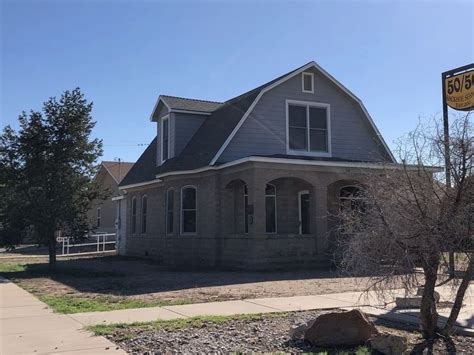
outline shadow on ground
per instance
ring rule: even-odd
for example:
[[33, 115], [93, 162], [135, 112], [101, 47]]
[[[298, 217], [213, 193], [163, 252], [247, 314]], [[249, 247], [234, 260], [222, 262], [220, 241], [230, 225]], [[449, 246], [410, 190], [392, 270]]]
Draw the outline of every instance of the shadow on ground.
[[171, 270], [158, 264], [154, 260], [116, 256], [102, 256], [102, 257], [62, 260], [58, 260], [57, 272], [50, 273], [47, 262], [37, 263], [30, 263], [26, 260], [18, 261], [2, 261], [6, 263], [15, 263], [22, 264], [21, 267], [13, 267], [0, 273], [4, 277], [14, 280], [29, 280], [37, 278], [49, 278], [68, 286], [80, 292], [96, 293], [121, 296], [129, 296], [205, 287], [234, 285], [272, 281], [308, 280], [315, 279], [322, 280], [342, 277], [336, 270], [312, 270], [290, 271], [260, 272], [233, 271], [197, 270]]

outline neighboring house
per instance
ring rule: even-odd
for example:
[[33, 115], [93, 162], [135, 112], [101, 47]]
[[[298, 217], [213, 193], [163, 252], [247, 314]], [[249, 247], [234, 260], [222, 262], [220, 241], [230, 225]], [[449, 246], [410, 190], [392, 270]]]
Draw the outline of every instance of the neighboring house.
[[123, 179], [132, 167], [134, 163], [117, 161], [103, 161], [100, 166], [99, 170], [95, 179], [102, 187], [108, 191], [109, 195], [107, 199], [100, 201], [95, 201], [91, 204], [91, 208], [88, 213], [89, 223], [94, 233], [116, 233], [117, 203], [115, 200], [121, 193], [119, 190], [119, 184]]
[[328, 216], [337, 212], [342, 204], [350, 206], [357, 197], [357, 192], [363, 173], [369, 169], [379, 169], [384, 165], [397, 163], [361, 101], [340, 83], [313, 61], [253, 90], [222, 103], [166, 96], [159, 96], [150, 118], [157, 126], [157, 135], [121, 183], [122, 199], [121, 229], [123, 234], [122, 254], [154, 257], [166, 265], [190, 267], [220, 267], [246, 269], [262, 269], [328, 265], [329, 232], [333, 222]]

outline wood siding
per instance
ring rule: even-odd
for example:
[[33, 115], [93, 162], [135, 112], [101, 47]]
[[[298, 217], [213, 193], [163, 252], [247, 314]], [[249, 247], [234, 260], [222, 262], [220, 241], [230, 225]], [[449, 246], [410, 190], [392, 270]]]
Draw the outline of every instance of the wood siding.
[[264, 155], [287, 154], [286, 147], [286, 100], [296, 100], [330, 104], [331, 136], [332, 156], [345, 159], [368, 161], [379, 161], [387, 159], [384, 149], [367, 119], [357, 103], [334, 84], [315, 70], [310, 70], [314, 75], [314, 94], [302, 92], [302, 74], [299, 74], [264, 94], [254, 109], [222, 154], [217, 162], [226, 162], [253, 155]]

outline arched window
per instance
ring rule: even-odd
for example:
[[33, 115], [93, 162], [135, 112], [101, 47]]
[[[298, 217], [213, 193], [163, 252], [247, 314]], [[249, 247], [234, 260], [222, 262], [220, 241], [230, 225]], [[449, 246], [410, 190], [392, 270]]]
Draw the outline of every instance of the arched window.
[[141, 234], [146, 234], [147, 228], [147, 197], [146, 195], [142, 197], [141, 216]]
[[137, 207], [137, 201], [136, 197], [134, 197], [132, 198], [131, 215], [131, 232], [132, 234], [136, 233], [136, 229]]
[[173, 234], [174, 228], [174, 190], [173, 188], [169, 188], [166, 193], [166, 234]]
[[339, 194], [341, 209], [343, 211], [357, 211], [362, 212], [365, 208], [366, 199], [364, 195], [364, 192], [362, 188], [358, 186], [345, 186], [340, 189], [340, 196]]
[[273, 234], [277, 233], [277, 221], [276, 198], [276, 189], [275, 185], [270, 184], [266, 184], [265, 193], [265, 201], [266, 223], [266, 234]]
[[248, 186], [246, 185], [243, 186], [244, 206], [244, 233], [247, 234], [248, 234], [249, 230], [249, 212], [248, 193]]
[[196, 234], [197, 204], [197, 189], [193, 186], [186, 186], [181, 189], [181, 234]]

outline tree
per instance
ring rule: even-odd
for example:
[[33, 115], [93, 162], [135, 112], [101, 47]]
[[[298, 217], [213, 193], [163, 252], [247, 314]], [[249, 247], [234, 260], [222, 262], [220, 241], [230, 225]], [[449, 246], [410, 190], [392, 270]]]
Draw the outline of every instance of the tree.
[[[9, 127], [5, 128], [0, 140], [0, 174], [3, 184], [2, 195], [8, 196], [4, 203], [2, 218], [3, 231], [0, 235], [4, 244], [15, 240], [14, 234], [20, 230], [22, 234], [29, 230], [39, 243], [48, 245], [50, 269], [54, 269], [56, 265], [56, 241], [55, 234], [59, 229], [66, 237], [81, 238], [87, 232], [88, 226], [86, 213], [92, 200], [104, 198], [104, 191], [92, 180], [97, 170], [95, 163], [102, 153], [102, 141], [97, 139], [90, 139], [91, 132], [96, 123], [91, 118], [92, 103], [88, 103], [78, 88], [72, 91], [65, 91], [59, 100], [52, 98], [45, 102], [41, 112], [22, 113], [19, 118], [20, 129], [17, 133]], [[20, 215], [10, 212], [19, 209]]]
[[[421, 325], [425, 337], [432, 338], [439, 332], [449, 335], [458, 316], [466, 290], [473, 276], [474, 250], [474, 182], [473, 169], [474, 139], [472, 123], [468, 115], [455, 117], [451, 126], [449, 158], [452, 181], [451, 186], [447, 186], [442, 177], [442, 169], [433, 168], [444, 165], [445, 158], [444, 142], [441, 127], [436, 120], [432, 126], [420, 126], [400, 143], [399, 155], [402, 162], [401, 166], [388, 165], [381, 171], [367, 173], [364, 177], [362, 193], [355, 208], [341, 210], [338, 242], [342, 252], [341, 266], [348, 272], [372, 276], [370, 287], [383, 294], [401, 283], [408, 292], [423, 284], [423, 290], [420, 309]], [[440, 282], [452, 282], [454, 299], [448, 320], [443, 329], [438, 329], [438, 316], [434, 294], [435, 287]], [[439, 280], [439, 273], [448, 271], [448, 252], [455, 252], [459, 258], [459, 277], [455, 280]]]

